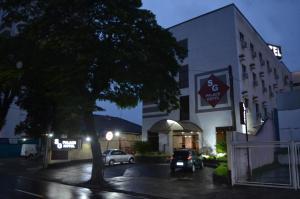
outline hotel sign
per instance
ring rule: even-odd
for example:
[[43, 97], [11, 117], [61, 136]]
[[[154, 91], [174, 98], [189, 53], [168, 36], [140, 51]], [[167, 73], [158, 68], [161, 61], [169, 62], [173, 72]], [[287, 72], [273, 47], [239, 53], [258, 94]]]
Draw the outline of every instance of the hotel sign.
[[282, 47], [271, 44], [268, 44], [269, 47], [277, 58], [280, 59], [282, 58], [282, 53], [281, 48]]
[[65, 150], [78, 149], [78, 140], [76, 139], [61, 139], [55, 138], [57, 139], [53, 139], [52, 145], [52, 149], [55, 150]]
[[203, 86], [201, 88], [199, 92], [198, 92], [201, 97], [207, 101], [210, 105], [214, 107], [219, 103], [221, 99], [226, 93], [229, 88], [228, 86], [219, 79], [213, 75], [211, 75], [205, 82]]

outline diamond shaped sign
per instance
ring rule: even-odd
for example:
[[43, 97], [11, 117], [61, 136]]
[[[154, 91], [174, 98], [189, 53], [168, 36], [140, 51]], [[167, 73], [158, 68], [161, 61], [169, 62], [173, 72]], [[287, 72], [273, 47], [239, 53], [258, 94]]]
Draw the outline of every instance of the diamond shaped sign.
[[227, 91], [229, 88], [228, 86], [216, 77], [213, 75], [211, 75], [205, 82], [198, 93], [199, 93], [201, 97], [207, 101], [210, 105], [214, 107], [216, 106]]

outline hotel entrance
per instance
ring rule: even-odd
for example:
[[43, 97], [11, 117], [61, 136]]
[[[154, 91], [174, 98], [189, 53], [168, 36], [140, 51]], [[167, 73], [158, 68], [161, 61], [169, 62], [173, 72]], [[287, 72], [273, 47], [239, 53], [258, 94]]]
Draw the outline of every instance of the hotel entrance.
[[183, 148], [192, 149], [196, 150], [197, 152], [199, 149], [199, 133], [189, 132], [174, 132], [173, 135], [173, 146], [174, 150]]
[[[201, 140], [202, 129], [196, 124], [189, 121], [177, 121], [164, 119], [157, 122], [153, 124], [149, 131], [153, 133], [157, 133], [158, 143], [158, 150], [162, 152], [166, 152], [172, 154], [174, 150], [179, 149], [185, 148], [189, 149], [193, 149], [200, 152], [201, 144], [200, 146]], [[147, 141], [153, 141], [149, 136]]]

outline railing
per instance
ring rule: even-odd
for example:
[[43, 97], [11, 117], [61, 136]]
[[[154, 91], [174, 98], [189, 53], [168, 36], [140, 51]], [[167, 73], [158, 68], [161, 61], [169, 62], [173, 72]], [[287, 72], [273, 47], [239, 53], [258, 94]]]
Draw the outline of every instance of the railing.
[[232, 158], [232, 181], [233, 185], [238, 185], [259, 186], [268, 187], [289, 188], [300, 189], [299, 177], [300, 153], [300, 143], [288, 142], [264, 142], [258, 143], [244, 142], [242, 143], [233, 143], [231, 152]]

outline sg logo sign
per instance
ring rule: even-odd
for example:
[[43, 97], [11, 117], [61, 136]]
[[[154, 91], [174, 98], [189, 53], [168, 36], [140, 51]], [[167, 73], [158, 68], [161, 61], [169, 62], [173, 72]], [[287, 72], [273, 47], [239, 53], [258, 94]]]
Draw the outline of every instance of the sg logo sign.
[[203, 84], [203, 85], [198, 93], [199, 93], [202, 98], [207, 101], [210, 105], [214, 107], [219, 103], [221, 99], [226, 93], [229, 88], [226, 84], [213, 75], [211, 75], [207, 80], [205, 84]]
[[218, 84], [214, 84], [213, 82], [214, 81], [210, 79], [209, 81], [208, 79], [208, 87], [212, 87], [211, 88], [213, 92], [218, 92], [219, 90], [219, 88]]
[[64, 150], [77, 149], [78, 147], [78, 140], [74, 139], [54, 139], [53, 145], [52, 145], [54, 149], [59, 150], [61, 150], [66, 149]]

